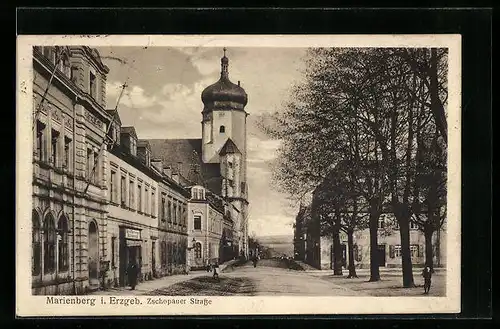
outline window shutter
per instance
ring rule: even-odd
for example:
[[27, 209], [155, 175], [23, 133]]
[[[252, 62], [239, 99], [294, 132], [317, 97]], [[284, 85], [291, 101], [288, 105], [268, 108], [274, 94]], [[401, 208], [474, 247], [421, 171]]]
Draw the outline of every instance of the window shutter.
[[395, 256], [394, 249], [395, 249], [393, 245], [391, 245], [390, 244], [389, 249], [390, 258], [394, 258]]
[[418, 250], [418, 257], [423, 257], [423, 249], [424, 249], [423, 245], [419, 245], [417, 246]]

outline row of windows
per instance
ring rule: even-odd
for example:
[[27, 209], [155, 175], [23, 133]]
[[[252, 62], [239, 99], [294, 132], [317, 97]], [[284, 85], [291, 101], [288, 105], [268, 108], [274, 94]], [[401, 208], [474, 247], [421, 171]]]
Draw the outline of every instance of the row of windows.
[[36, 130], [36, 137], [35, 144], [36, 155], [40, 161], [50, 163], [53, 167], [64, 168], [71, 170], [72, 156], [72, 139], [66, 136], [62, 137], [60, 132], [55, 129], [48, 129], [46, 124], [42, 123], [41, 121], [37, 121]]
[[[37, 121], [36, 132], [36, 141], [35, 152], [39, 160], [50, 164], [56, 168], [64, 168], [71, 172], [72, 172], [73, 152], [73, 140], [67, 136], [63, 137], [59, 131], [53, 128], [49, 129], [47, 127], [44, 123]], [[98, 150], [92, 147], [88, 147], [86, 155], [86, 176], [88, 180], [98, 186], [101, 181], [100, 159]]]
[[[399, 223], [395, 220], [394, 222], [390, 223], [387, 222], [385, 218], [381, 217], [378, 222], [378, 228], [381, 229], [382, 229], [393, 223], [395, 229], [398, 230], [399, 230]], [[415, 222], [411, 221], [410, 222], [410, 229], [414, 230], [418, 229], [418, 225]]]
[[56, 267], [59, 272], [69, 271], [69, 258], [68, 239], [69, 235], [68, 222], [66, 217], [62, 216], [59, 219], [56, 228], [54, 219], [51, 214], [47, 214], [43, 221], [43, 225], [41, 225], [38, 213], [34, 211], [32, 215], [32, 275], [39, 275], [43, 269], [43, 274], [50, 274], [56, 272]]
[[[411, 257], [413, 258], [422, 257], [423, 250], [423, 246], [412, 244], [411, 246], [410, 244], [410, 249]], [[393, 245], [395, 246], [390, 246], [389, 254], [391, 258], [399, 258], [402, 256], [401, 249], [401, 245]]]
[[172, 223], [175, 225], [180, 225], [186, 227], [187, 225], [187, 209], [186, 205], [176, 201], [172, 200], [166, 201], [166, 195], [162, 195], [161, 205], [160, 210], [160, 217], [163, 222], [168, 221], [168, 223]]
[[[127, 175], [122, 173], [120, 176], [120, 180], [118, 180], [116, 171], [111, 170], [110, 185], [110, 201], [128, 208], [142, 212], [148, 215], [156, 216], [156, 196], [155, 191], [157, 190], [139, 181], [136, 184], [133, 178], [129, 176], [128, 185], [127, 184]], [[138, 200], [134, 200], [136, 196]]]

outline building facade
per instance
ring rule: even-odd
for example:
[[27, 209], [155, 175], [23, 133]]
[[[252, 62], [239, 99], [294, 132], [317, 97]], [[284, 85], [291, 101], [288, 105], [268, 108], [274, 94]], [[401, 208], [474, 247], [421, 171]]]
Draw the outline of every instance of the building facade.
[[107, 216], [106, 211], [106, 157], [101, 150], [111, 116], [105, 111], [106, 77], [109, 70], [102, 62], [96, 50], [84, 46], [54, 47], [33, 47], [33, 173], [32, 250], [32, 293], [44, 295], [51, 294], [80, 294], [99, 287], [101, 269], [107, 253], [105, 238]]
[[159, 260], [156, 264], [156, 277], [168, 275], [184, 273], [188, 271], [188, 259], [190, 243], [188, 239], [188, 201], [190, 197], [189, 191], [171, 178], [171, 172], [167, 171], [163, 171], [163, 165], [161, 161], [155, 159], [152, 165], [163, 172], [162, 178], [158, 183], [160, 192], [159, 197], [159, 215], [158, 222], [159, 238], [158, 242], [159, 254], [157, 255]]
[[[317, 228], [317, 219], [314, 223], [310, 219], [318, 216], [308, 216], [305, 208], [300, 210], [296, 218], [295, 229], [295, 257], [319, 269], [333, 269], [334, 257], [332, 236], [322, 236]], [[379, 266], [390, 268], [401, 267], [402, 262], [401, 255], [401, 248], [399, 228], [392, 213], [385, 213], [379, 218], [377, 259]], [[353, 255], [355, 267], [361, 269], [370, 267], [370, 242], [368, 229], [354, 231]], [[420, 267], [425, 266], [425, 236], [415, 223], [410, 222], [410, 249], [413, 266]], [[439, 231], [434, 232], [432, 240], [433, 256], [433, 263], [435, 267], [446, 267], [446, 230], [443, 226]], [[340, 231], [340, 238], [342, 253], [342, 265], [346, 270], [349, 263], [349, 251], [347, 233]]]

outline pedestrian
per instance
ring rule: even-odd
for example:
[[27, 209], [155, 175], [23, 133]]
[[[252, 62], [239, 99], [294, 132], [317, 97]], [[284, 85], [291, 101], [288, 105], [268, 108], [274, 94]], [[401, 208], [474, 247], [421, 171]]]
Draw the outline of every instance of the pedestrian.
[[130, 262], [128, 267], [127, 270], [128, 281], [131, 288], [131, 290], [135, 290], [135, 288], [137, 284], [138, 271], [138, 267], [136, 263], [134, 262]]
[[256, 257], [258, 256], [253, 256], [252, 260], [254, 268], [256, 268], [258, 258]]
[[219, 276], [217, 272], [218, 264], [218, 263], [215, 263], [213, 266], [213, 278], [217, 280], [218, 282]]
[[422, 272], [422, 275], [424, 279], [424, 294], [428, 295], [431, 285], [432, 270], [429, 266], [425, 266], [425, 267]]

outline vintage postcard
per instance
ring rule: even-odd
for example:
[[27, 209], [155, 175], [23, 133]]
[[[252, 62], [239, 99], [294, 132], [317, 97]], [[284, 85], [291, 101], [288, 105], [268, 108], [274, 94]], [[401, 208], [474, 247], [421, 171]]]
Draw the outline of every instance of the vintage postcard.
[[461, 35], [142, 35], [70, 36], [20, 35], [17, 41], [17, 147], [16, 314], [24, 316], [348, 314], [460, 313], [461, 221], [460, 195], [461, 157]]

